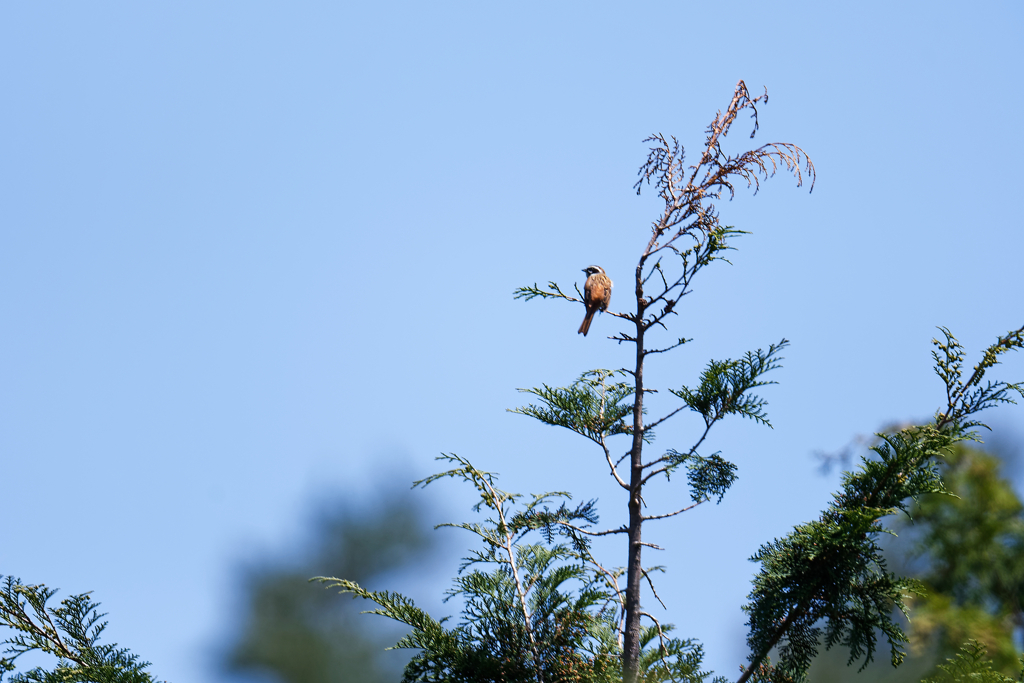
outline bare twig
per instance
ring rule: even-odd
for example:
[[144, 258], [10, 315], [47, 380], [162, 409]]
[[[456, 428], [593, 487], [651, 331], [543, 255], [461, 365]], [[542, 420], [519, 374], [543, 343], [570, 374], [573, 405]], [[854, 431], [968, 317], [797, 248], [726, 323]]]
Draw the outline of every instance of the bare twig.
[[705, 498], [688, 506], [670, 513], [658, 515], [643, 516], [644, 521], [669, 518], [690, 510], [707, 501], [709, 499]]
[[647, 580], [650, 588], [653, 594], [658, 601], [661, 605], [663, 609], [667, 609], [665, 604], [657, 593], [652, 580], [651, 579], [648, 570], [643, 570], [643, 575]]
[[603, 450], [612, 475], [621, 488], [629, 491], [629, 485], [621, 478], [616, 469], [617, 463], [613, 463], [610, 454], [610, 452], [603, 438], [602, 437], [601, 444]]
[[558, 521], [557, 524], [574, 530], [580, 533], [590, 536], [602, 536], [623, 533], [628, 533], [628, 528], [622, 527], [596, 532], [590, 531], [564, 521]]

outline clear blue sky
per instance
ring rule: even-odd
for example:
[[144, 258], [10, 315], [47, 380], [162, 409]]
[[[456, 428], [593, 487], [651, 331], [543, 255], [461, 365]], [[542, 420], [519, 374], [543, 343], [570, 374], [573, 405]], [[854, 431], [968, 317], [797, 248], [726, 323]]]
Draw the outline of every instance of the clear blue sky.
[[[4, 495], [0, 572], [74, 592], [92, 590], [111, 615], [111, 636], [153, 662], [156, 674], [176, 682], [216, 680], [210, 648], [232, 629], [239, 558], [298, 541], [309, 502], [329, 490], [357, 491], [376, 475], [410, 480], [432, 471], [436, 453], [452, 450], [501, 475], [506, 488], [523, 492], [562, 489], [598, 499], [607, 523], [619, 521], [623, 502], [589, 444], [504, 411], [522, 402], [515, 387], [566, 383], [587, 368], [625, 366], [629, 350], [606, 340], [618, 321], [600, 317], [587, 338], [575, 335], [582, 310], [565, 304], [512, 301], [515, 286], [554, 279], [570, 289], [585, 265], [599, 263], [624, 287], [656, 213], [657, 203], [630, 190], [650, 133], [676, 134], [694, 152], [707, 122], [729, 99], [737, 79], [770, 93], [757, 141], [801, 144], [818, 166], [818, 185], [810, 195], [783, 175], [721, 207], [724, 221], [748, 231], [732, 261], [704, 274], [681, 310], [676, 330], [697, 341], [650, 366], [649, 375], [662, 388], [692, 382], [705, 362], [790, 338], [785, 365], [765, 393], [775, 430], [728, 421], [709, 444], [739, 465], [740, 480], [724, 501], [653, 529], [647, 537], [670, 548], [652, 561], [669, 566], [660, 590], [680, 635], [705, 641], [710, 667], [730, 676], [743, 657], [743, 604], [755, 566], [745, 560], [760, 544], [817, 515], [839, 478], [818, 476], [812, 455], [895, 420], [926, 419], [942, 398], [928, 358], [935, 325], [948, 325], [973, 352], [1024, 320], [1020, 207], [1024, 9], [1021, 3], [470, 3], [182, 2], [41, 2], [0, 4], [0, 418]], [[439, 521], [470, 518], [468, 491], [440, 486], [418, 494], [438, 503]], [[687, 446], [693, 421], [659, 433], [659, 446]], [[443, 575], [412, 587], [427, 606], [447, 587]], [[992, 414], [995, 423], [1020, 436], [1021, 407]], [[1024, 377], [1024, 357], [1003, 366], [1009, 379]], [[728, 142], [734, 151], [750, 143], [741, 124]], [[685, 495], [681, 488], [660, 493], [666, 508]]]

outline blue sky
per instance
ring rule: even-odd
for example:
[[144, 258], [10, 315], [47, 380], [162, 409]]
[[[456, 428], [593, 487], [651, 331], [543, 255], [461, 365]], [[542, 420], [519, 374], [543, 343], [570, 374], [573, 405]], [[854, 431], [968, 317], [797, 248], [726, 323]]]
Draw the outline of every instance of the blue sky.
[[[516, 387], [567, 383], [585, 369], [626, 365], [629, 351], [605, 339], [619, 321], [599, 317], [587, 339], [575, 335], [583, 310], [563, 303], [512, 301], [514, 287], [553, 279], [569, 289], [584, 266], [598, 262], [620, 286], [612, 305], [625, 305], [628, 279], [658, 208], [653, 193], [638, 198], [631, 189], [650, 133], [677, 135], [692, 154], [715, 111], [727, 105], [737, 79], [770, 93], [755, 143], [791, 141], [807, 150], [819, 170], [813, 194], [782, 175], [720, 207], [724, 222], [748, 231], [731, 260], [704, 273], [680, 310], [676, 331], [696, 341], [648, 368], [662, 388], [692, 382], [709, 358], [733, 357], [786, 337], [793, 342], [765, 395], [774, 429], [727, 421], [709, 445], [738, 464], [740, 480], [719, 507], [705, 506], [648, 534], [669, 549], [652, 560], [669, 566], [660, 591], [680, 635], [704, 641], [710, 667], [729, 675], [743, 658], [743, 605], [758, 545], [817, 515], [839, 478], [818, 475], [812, 455], [895, 420], [926, 419], [943, 398], [928, 357], [935, 325], [949, 326], [973, 353], [1024, 319], [1021, 302], [1022, 6], [1019, 2], [963, 3], [435, 3], [101, 2], [0, 4], [0, 333], [0, 431], [6, 488], [0, 572], [74, 592], [92, 590], [111, 615], [111, 636], [153, 662], [155, 673], [171, 681], [216, 680], [210, 653], [234, 624], [238, 559], [299, 542], [310, 502], [331, 492], [358, 492], [377, 476], [410, 481], [433, 470], [435, 454], [454, 451], [501, 475], [504, 488], [523, 492], [562, 489], [599, 499], [605, 522], [619, 521], [624, 504], [588, 443], [504, 411], [522, 402]], [[441, 485], [422, 493], [437, 505], [438, 522], [471, 517], [469, 492]], [[433, 581], [408, 579], [414, 597], [434, 606], [446, 585], [444, 570]], [[688, 446], [695, 422], [690, 417], [659, 433], [659, 446]], [[1020, 407], [991, 413], [992, 424], [1023, 439]], [[1014, 357], [1001, 368], [1007, 379], [1024, 377], [1024, 359]], [[742, 121], [728, 141], [733, 152], [750, 144]], [[666, 507], [685, 493], [661, 490]]]

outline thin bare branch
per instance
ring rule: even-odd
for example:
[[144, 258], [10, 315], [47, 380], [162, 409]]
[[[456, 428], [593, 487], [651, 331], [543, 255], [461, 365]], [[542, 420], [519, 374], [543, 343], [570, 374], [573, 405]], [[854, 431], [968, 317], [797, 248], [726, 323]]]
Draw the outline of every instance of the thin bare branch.
[[690, 407], [684, 404], [661, 418], [649, 424], [645, 427], [645, 431], [649, 431], [658, 425], [664, 422], [685, 409]]
[[593, 532], [564, 521], [557, 521], [556, 524], [570, 528], [580, 533], [590, 536], [601, 536], [624, 533], [628, 533], [628, 528], [623, 526], [618, 528], [605, 530], [600, 532]]
[[659, 649], [663, 656], [668, 653], [665, 644], [665, 636], [661, 625], [658, 619], [649, 613], [640, 610], [639, 614], [648, 618], [654, 623], [658, 631], [659, 637]]
[[[692, 456], [697, 452], [697, 448], [701, 445], [706, 438], [711, 428], [718, 420], [713, 420], [711, 424], [707, 425], [701, 437], [682, 458], [684, 460]], [[649, 468], [663, 462], [678, 458], [680, 456], [667, 453], [658, 458], [647, 463], [642, 466], [643, 470]], [[651, 472], [644, 476], [641, 482], [642, 484], [666, 470], [666, 468], [660, 468]]]
[[690, 510], [707, 501], [709, 499], [704, 499], [688, 506], [670, 513], [659, 515], [642, 516], [644, 521], [669, 518]]
[[629, 486], [620, 476], [617, 471], [616, 464], [612, 462], [609, 449], [608, 448], [603, 437], [602, 438], [600, 444], [604, 452], [608, 466], [609, 464], [611, 474], [619, 485], [625, 490], [629, 490]]
[[658, 601], [664, 609], [668, 608], [657, 593], [652, 580], [649, 574], [649, 570], [643, 570], [643, 575], [646, 579], [653, 594]]
[[[645, 349], [644, 354], [649, 355], [663, 353], [674, 349], [692, 340], [691, 339], [681, 338], [676, 343], [664, 348], [658, 349]], [[667, 311], [670, 313], [673, 311]]]

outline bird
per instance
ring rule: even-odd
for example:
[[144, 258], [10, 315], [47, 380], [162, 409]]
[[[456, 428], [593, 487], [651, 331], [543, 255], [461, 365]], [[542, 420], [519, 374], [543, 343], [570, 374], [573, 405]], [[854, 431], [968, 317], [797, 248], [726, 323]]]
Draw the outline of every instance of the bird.
[[584, 302], [586, 309], [586, 313], [577, 334], [587, 335], [594, 316], [598, 310], [603, 311], [607, 310], [611, 295], [613, 283], [601, 266], [592, 265], [582, 270], [588, 276], [584, 286]]

